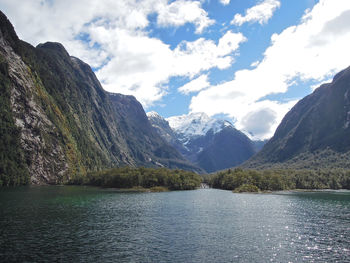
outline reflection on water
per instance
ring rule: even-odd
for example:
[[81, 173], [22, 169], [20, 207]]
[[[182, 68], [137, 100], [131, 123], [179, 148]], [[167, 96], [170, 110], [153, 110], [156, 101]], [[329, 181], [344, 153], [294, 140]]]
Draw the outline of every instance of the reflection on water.
[[28, 187], [0, 190], [0, 261], [11, 262], [19, 261], [110, 262], [295, 262], [316, 262], [335, 261], [344, 262], [350, 258], [350, 191], [303, 193], [258, 194], [234, 194], [229, 191], [209, 189], [181, 192], [151, 193], [131, 193], [88, 187], [52, 187]]

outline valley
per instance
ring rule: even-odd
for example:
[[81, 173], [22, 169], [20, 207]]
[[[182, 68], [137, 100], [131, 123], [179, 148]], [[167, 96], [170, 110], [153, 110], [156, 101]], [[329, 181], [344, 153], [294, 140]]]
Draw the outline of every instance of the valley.
[[68, 1], [0, 0], [0, 262], [316, 262], [348, 262], [350, 257], [350, 60], [348, 49], [350, 36], [350, 1], [335, 0], [299, 1], [273, 0], [231, 1], [168, 0]]

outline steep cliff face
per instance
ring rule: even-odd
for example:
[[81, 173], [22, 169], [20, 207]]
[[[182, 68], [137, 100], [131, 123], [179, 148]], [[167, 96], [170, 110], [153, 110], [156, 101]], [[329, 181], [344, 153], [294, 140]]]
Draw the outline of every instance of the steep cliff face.
[[350, 168], [350, 95], [350, 67], [336, 75], [331, 83], [322, 85], [311, 94], [300, 101], [288, 112], [277, 129], [274, 136], [263, 148], [260, 152], [244, 165], [248, 167], [265, 167], [318, 168]]
[[[0, 58], [0, 120], [0, 186], [4, 184], [9, 184], [14, 185], [27, 183], [29, 180], [29, 175], [27, 167], [25, 163], [25, 156], [20, 142], [21, 134], [21, 130], [15, 124], [14, 114], [11, 109], [15, 99], [10, 100], [14, 96], [12, 86], [10, 75], [14, 73], [9, 71], [9, 64], [5, 58], [4, 54], [8, 53], [9, 51], [4, 44], [5, 37], [10, 40], [12, 39], [9, 31], [1, 30], [0, 33], [0, 45], [6, 48], [1, 49]], [[9, 21], [0, 16], [0, 25]], [[11, 56], [7, 59], [10, 60]]]
[[[64, 153], [64, 150], [58, 141], [59, 133], [52, 122], [48, 118], [43, 108], [38, 99], [37, 91], [40, 87], [36, 77], [22, 59], [15, 51], [20, 52], [22, 43], [17, 37], [13, 30], [12, 26], [4, 16], [1, 16], [0, 45], [0, 54], [4, 70], [2, 75], [6, 80], [10, 94], [10, 103], [5, 111], [11, 112], [14, 120], [15, 126], [19, 128], [20, 150], [23, 153], [22, 162], [13, 163], [13, 166], [18, 165], [23, 165], [30, 175], [34, 183], [42, 181], [53, 183], [61, 180], [68, 170], [68, 162]], [[4, 176], [12, 177], [17, 175], [2, 170]], [[10, 148], [2, 149], [4, 151], [12, 151]], [[2, 134], [5, 136], [13, 136], [10, 134]], [[9, 177], [8, 180], [14, 180]], [[3, 177], [4, 184], [6, 183]]]
[[[27, 43], [19, 40], [11, 24], [4, 14], [0, 13], [0, 60], [1, 82], [4, 93], [0, 95], [5, 103], [1, 108], [1, 116], [7, 116], [6, 129], [2, 129], [2, 138], [0, 148], [0, 184], [19, 184], [29, 179], [33, 183], [60, 183], [75, 175], [84, 174], [88, 171], [119, 165], [167, 166], [192, 169], [193, 167], [189, 164], [171, 147], [152, 130], [142, 107], [133, 97], [107, 93], [102, 88], [95, 75], [87, 64], [76, 58], [70, 56], [60, 43], [50, 43], [40, 44], [35, 48]], [[17, 172], [12, 171], [15, 166], [22, 167], [22, 173], [30, 176], [25, 179], [17, 179]], [[8, 157], [6, 152], [13, 152], [17, 159]], [[10, 140], [19, 142], [10, 146]]]

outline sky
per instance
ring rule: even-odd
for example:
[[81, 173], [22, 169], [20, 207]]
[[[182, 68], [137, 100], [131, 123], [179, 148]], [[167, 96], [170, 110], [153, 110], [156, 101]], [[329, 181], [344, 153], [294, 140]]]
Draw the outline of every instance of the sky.
[[25, 0], [0, 0], [0, 8], [12, 22], [19, 37], [35, 46], [48, 41], [62, 42], [69, 54], [89, 63], [106, 91], [134, 95], [142, 104], [146, 111], [155, 111], [164, 117], [168, 117], [196, 112], [204, 112], [210, 116], [227, 119], [253, 139], [269, 139], [284, 116], [298, 100], [309, 94], [322, 83], [331, 81], [334, 74], [350, 65], [350, 0], [170, 0]]

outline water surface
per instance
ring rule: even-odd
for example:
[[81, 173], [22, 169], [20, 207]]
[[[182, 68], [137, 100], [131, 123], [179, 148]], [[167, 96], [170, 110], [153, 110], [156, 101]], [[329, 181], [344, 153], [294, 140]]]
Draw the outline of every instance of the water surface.
[[26, 187], [0, 190], [0, 261], [9, 262], [50, 262], [54, 261], [71, 262], [269, 262], [349, 262], [350, 254], [350, 191], [340, 191], [303, 193], [257, 194], [234, 194], [229, 191], [209, 189], [160, 193], [132, 193], [90, 187], [58, 186]]

